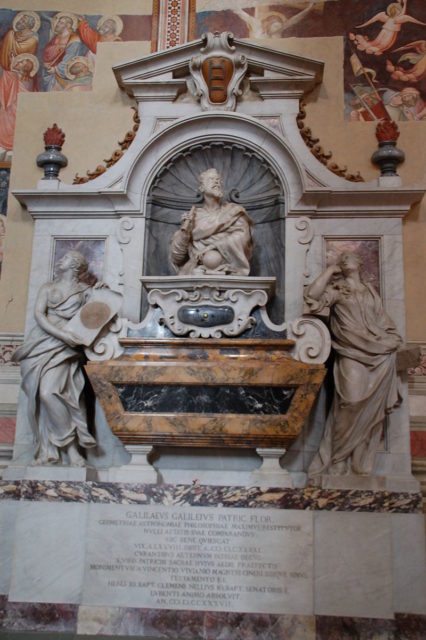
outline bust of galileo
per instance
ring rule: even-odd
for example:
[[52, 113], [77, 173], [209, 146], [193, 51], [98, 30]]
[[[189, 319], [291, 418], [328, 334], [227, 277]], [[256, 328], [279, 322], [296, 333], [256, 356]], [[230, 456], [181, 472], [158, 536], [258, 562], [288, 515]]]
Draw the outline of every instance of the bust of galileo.
[[199, 175], [199, 189], [204, 197], [203, 207], [194, 207], [182, 216], [179, 230], [173, 235], [170, 246], [170, 259], [178, 275], [248, 275], [250, 270], [249, 260], [252, 254], [253, 244], [251, 228], [253, 223], [242, 205], [223, 201], [222, 179], [216, 169], [211, 168]]

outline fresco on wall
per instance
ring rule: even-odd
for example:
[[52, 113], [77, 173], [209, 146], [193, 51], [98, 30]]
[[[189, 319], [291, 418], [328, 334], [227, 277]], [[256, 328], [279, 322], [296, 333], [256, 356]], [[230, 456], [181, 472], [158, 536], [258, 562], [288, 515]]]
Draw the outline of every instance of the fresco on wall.
[[351, 121], [387, 119], [398, 121], [413, 121], [426, 120], [426, 2], [422, 0], [400, 0], [393, 2], [386, 0], [377, 0], [373, 2], [354, 2], [351, 25], [347, 25], [345, 44], [344, 78], [345, 82], [345, 117]]
[[380, 264], [379, 239], [329, 238], [325, 238], [325, 265], [326, 267], [336, 263], [339, 257], [343, 253], [356, 253], [360, 258], [362, 262], [361, 267], [361, 276], [364, 282], [372, 284], [380, 295]]
[[283, 0], [273, 3], [269, 0], [234, 0], [231, 9], [224, 10], [222, 0], [198, 0], [194, 37], [199, 37], [204, 31], [231, 30], [236, 37], [264, 39], [271, 38], [343, 36], [344, 40], [344, 68], [343, 77], [345, 93], [344, 118], [351, 121], [369, 121], [383, 119], [392, 119], [398, 121], [426, 120], [426, 0], [324, 0], [320, 2], [300, 0]]
[[269, 0], [233, 0], [231, 9], [223, 10], [223, 2], [216, 0], [198, 0], [194, 37], [199, 37], [204, 31], [232, 31], [237, 38], [254, 38], [258, 39], [290, 37], [294, 36], [311, 37], [315, 35], [324, 35], [324, 29], [323, 18], [325, 5], [336, 0], [319, 0], [315, 1], [297, 0], [283, 0], [273, 3]]
[[79, 15], [69, 12], [61, 12], [0, 9], [0, 161], [10, 158], [13, 142], [18, 96], [19, 92], [54, 91], [86, 91], [91, 89], [97, 49], [99, 42], [114, 42], [126, 40], [151, 40], [151, 15], [145, 15]]
[[58, 262], [68, 251], [73, 250], [78, 251], [83, 254], [89, 265], [88, 271], [81, 277], [81, 280], [91, 285], [95, 284], [98, 281], [102, 281], [105, 250], [105, 239], [83, 238], [85, 239], [71, 238], [56, 238], [54, 248], [52, 271], [51, 277], [55, 278], [58, 276], [57, 269]]

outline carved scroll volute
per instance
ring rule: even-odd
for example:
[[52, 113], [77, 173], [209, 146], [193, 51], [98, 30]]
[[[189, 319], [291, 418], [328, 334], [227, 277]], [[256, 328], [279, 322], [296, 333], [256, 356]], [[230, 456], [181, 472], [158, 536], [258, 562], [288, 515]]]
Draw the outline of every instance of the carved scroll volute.
[[204, 47], [200, 48], [201, 55], [194, 57], [190, 63], [190, 71], [196, 87], [196, 94], [200, 99], [201, 110], [219, 109], [224, 110], [234, 110], [236, 105], [236, 97], [242, 93], [239, 88], [242, 80], [247, 70], [248, 63], [245, 56], [237, 53], [233, 44], [233, 35], [229, 33], [208, 33], [203, 35]]

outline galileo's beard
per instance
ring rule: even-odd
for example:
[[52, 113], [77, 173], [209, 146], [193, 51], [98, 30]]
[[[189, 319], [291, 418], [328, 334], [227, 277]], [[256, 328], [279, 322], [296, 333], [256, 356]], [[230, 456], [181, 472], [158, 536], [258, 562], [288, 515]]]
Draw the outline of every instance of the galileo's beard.
[[213, 195], [218, 198], [223, 198], [223, 194], [224, 195], [221, 187], [217, 186], [218, 187], [213, 187], [211, 190], [212, 195]]

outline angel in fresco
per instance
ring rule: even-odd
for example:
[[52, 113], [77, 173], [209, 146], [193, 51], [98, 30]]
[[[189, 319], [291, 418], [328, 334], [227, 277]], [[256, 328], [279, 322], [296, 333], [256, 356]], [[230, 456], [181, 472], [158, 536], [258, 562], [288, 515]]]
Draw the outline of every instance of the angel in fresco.
[[366, 36], [361, 34], [357, 35], [351, 32], [349, 35], [350, 39], [354, 42], [359, 50], [364, 51], [368, 54], [381, 55], [395, 44], [398, 34], [401, 30], [403, 24], [410, 23], [426, 26], [426, 24], [407, 14], [407, 4], [408, 0], [398, 0], [398, 2], [393, 2], [388, 5], [385, 11], [380, 12], [364, 23], [355, 27], [358, 29], [363, 28], [377, 22], [382, 22], [383, 25], [378, 35], [372, 41]]
[[412, 42], [396, 49], [393, 51], [409, 51], [399, 58], [398, 63], [406, 61], [413, 65], [410, 69], [405, 69], [401, 66], [395, 65], [389, 60], [386, 61], [386, 70], [390, 73], [392, 79], [404, 82], [417, 83], [426, 77], [426, 40], [417, 40], [419, 41]]

